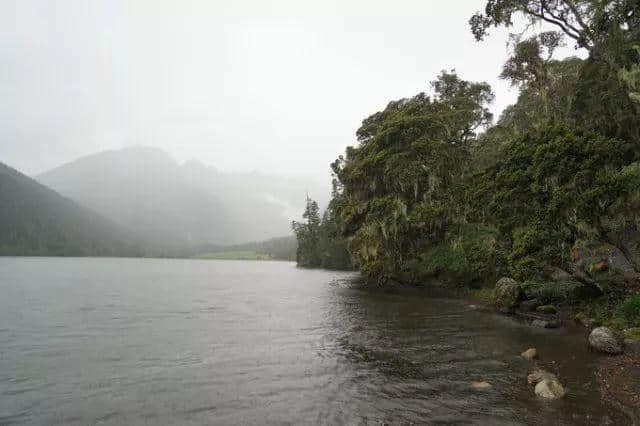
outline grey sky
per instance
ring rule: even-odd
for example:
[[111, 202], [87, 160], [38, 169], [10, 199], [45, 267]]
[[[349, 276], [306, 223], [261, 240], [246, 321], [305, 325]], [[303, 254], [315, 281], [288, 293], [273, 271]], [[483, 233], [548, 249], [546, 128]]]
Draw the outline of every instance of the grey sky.
[[364, 0], [281, 1], [91, 0], [2, 0], [0, 9], [0, 160], [28, 174], [36, 174], [85, 154], [132, 145], [147, 145], [162, 148], [181, 161], [195, 158], [223, 170], [256, 170], [278, 174], [327, 176], [329, 162], [355, 141], [354, 134], [362, 119], [384, 107], [389, 100], [410, 96], [425, 90], [440, 70], [454, 68], [466, 79], [489, 81], [496, 92], [495, 113], [514, 101], [517, 93], [497, 78], [506, 56], [507, 31], [496, 31], [484, 43], [475, 43], [466, 23], [473, 12], [483, 7], [484, 0], [447, 1], [413, 0], [384, 1]]

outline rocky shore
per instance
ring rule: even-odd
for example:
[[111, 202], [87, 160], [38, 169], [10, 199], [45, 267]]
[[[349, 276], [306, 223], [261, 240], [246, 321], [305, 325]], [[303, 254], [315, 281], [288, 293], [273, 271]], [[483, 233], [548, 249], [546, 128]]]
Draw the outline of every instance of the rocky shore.
[[640, 425], [640, 351], [637, 347], [615, 357], [602, 357], [595, 373], [599, 384], [599, 390], [604, 400], [625, 414], [631, 420], [631, 424], [636, 425]]
[[[486, 306], [529, 326], [548, 329], [563, 327], [577, 327], [583, 330], [586, 345], [600, 356], [595, 373], [601, 396], [605, 402], [624, 414], [629, 420], [629, 425], [640, 425], [640, 329], [618, 329], [602, 326], [599, 321], [581, 312], [576, 312], [575, 306], [558, 306], [545, 304], [528, 292], [526, 287], [511, 278], [503, 277], [495, 285], [491, 297], [484, 297], [483, 301]], [[534, 393], [539, 397], [546, 399], [555, 399], [564, 397], [566, 392], [558, 378], [553, 374], [537, 366], [538, 353], [535, 348], [530, 348], [520, 355], [533, 363], [532, 371], [527, 378], [529, 384], [534, 386]]]

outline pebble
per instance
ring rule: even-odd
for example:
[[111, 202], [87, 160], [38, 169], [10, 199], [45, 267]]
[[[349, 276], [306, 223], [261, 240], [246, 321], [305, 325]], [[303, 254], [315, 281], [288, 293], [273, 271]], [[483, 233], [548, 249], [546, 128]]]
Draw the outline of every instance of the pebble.
[[485, 381], [474, 381], [472, 382], [471, 383], [471, 387], [477, 390], [485, 390], [491, 388], [492, 386], [491, 384]]

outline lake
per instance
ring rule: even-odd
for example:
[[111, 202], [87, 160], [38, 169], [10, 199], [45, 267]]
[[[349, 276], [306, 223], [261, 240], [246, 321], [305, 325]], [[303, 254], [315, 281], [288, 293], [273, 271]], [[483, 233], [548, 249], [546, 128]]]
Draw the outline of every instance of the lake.
[[[567, 329], [549, 330], [532, 328], [495, 314], [479, 310], [460, 299], [433, 296], [425, 289], [369, 288], [360, 284], [355, 273], [300, 269], [290, 262], [88, 258], [0, 258], [0, 424], [367, 424], [396, 423], [483, 424], [604, 424], [615, 421], [615, 414], [601, 404], [592, 370], [597, 358], [587, 348], [584, 335]], [[518, 356], [525, 348], [537, 346], [543, 365], [556, 373], [570, 392], [563, 400], [549, 402], [538, 399], [525, 379], [532, 365]], [[487, 380], [493, 388], [482, 391], [471, 389], [471, 381]]]

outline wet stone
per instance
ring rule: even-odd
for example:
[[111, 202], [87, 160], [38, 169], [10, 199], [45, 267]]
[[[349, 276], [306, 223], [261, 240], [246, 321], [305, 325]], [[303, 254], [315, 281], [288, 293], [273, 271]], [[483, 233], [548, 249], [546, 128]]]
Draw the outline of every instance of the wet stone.
[[597, 351], [610, 354], [621, 354], [624, 348], [622, 343], [612, 330], [607, 327], [598, 327], [593, 330], [589, 336], [588, 341], [591, 348]]
[[531, 325], [535, 327], [544, 328], [555, 328], [559, 327], [559, 322], [555, 320], [547, 320], [537, 319], [532, 321]]
[[485, 381], [473, 381], [472, 383], [471, 381], [471, 386], [473, 389], [480, 390], [486, 390], [491, 388], [492, 386], [491, 384]]

